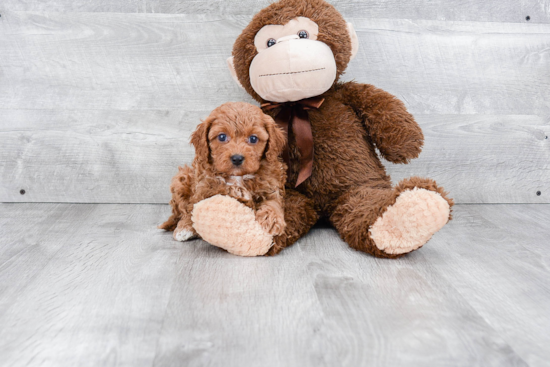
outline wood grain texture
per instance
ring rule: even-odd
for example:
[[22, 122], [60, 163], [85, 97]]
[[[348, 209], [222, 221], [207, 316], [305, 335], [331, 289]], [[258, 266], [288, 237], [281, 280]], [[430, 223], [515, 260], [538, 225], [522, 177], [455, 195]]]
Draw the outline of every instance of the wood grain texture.
[[[170, 197], [169, 186], [171, 177], [176, 173], [178, 165], [192, 162], [194, 152], [189, 143], [190, 134], [202, 117], [207, 117], [208, 111], [202, 116], [192, 112], [149, 110], [140, 111], [92, 110], [61, 111], [53, 110], [4, 110], [3, 119], [0, 123], [0, 137], [4, 143], [0, 149], [0, 175], [2, 179], [0, 201], [63, 202], [142, 202], [167, 203]], [[20, 194], [21, 189], [25, 190], [25, 195]]]
[[431, 177], [442, 185], [458, 203], [550, 203], [550, 121], [536, 116], [446, 115], [417, 115], [416, 117], [425, 135], [424, 149], [418, 158], [405, 165], [396, 165], [383, 161], [394, 182], [412, 176]]
[[[359, 0], [329, 0], [344, 16], [349, 17], [424, 19], [435, 20], [485, 21], [494, 22], [526, 22], [526, 15], [530, 16], [530, 22], [539, 23], [550, 23], [550, 2], [546, 0], [514, 0], [492, 1], [463, 0], [450, 3], [444, 0], [414, 0], [410, 1], [388, 0], [367, 1]], [[236, 2], [229, 0], [121, 0], [117, 1], [99, 0], [44, 0], [40, 1], [18, 0], [3, 0], [3, 6], [4, 10], [19, 11], [64, 12], [108, 12], [141, 13], [210, 14], [253, 15], [274, 0], [243, 0]]]
[[[131, 14], [74, 14], [9, 12], [0, 18], [0, 102], [1, 164], [0, 201], [75, 202], [166, 202], [169, 196], [167, 185], [177, 165], [191, 161], [193, 152], [187, 143], [189, 134], [201, 118], [218, 105], [229, 100], [251, 100], [232, 81], [225, 67], [225, 59], [235, 38], [248, 21], [248, 16], [230, 16]], [[396, 94], [418, 118], [427, 135], [426, 147], [420, 159], [407, 166], [388, 166], [395, 180], [415, 174], [435, 178], [449, 189], [458, 202], [548, 202], [548, 172], [550, 101], [550, 25], [354, 19], [362, 47], [345, 78], [374, 84]], [[27, 190], [25, 197], [18, 194], [21, 189]]]
[[[79, 14], [9, 12], [0, 18], [0, 63], [3, 81], [0, 91], [0, 105], [4, 109], [140, 109], [182, 109], [187, 111], [210, 110], [227, 100], [251, 100], [231, 79], [225, 61], [231, 52], [232, 44], [250, 18], [246, 16], [228, 16], [91, 13]], [[373, 19], [350, 19], [355, 25], [361, 44], [357, 57], [351, 62], [344, 80], [354, 79], [359, 82], [374, 84], [402, 98], [414, 114], [533, 114], [550, 118], [550, 52], [550, 24], [511, 24]]]
[[358, 62], [352, 61], [345, 78], [352, 78], [358, 81], [373, 84], [394, 94], [404, 101], [412, 113], [505, 114], [533, 114], [550, 118], [550, 67], [550, 26], [486, 23], [386, 20], [353, 19], [360, 43]]
[[158, 206], [142, 207], [138, 206], [12, 205], [2, 204], [0, 208], [1, 235], [0, 270], [0, 353], [2, 366], [80, 366], [84, 365], [105, 366], [109, 365], [132, 366], [146, 365], [154, 359], [156, 343], [163, 320], [175, 274], [174, 267], [178, 260], [180, 246], [164, 237], [160, 238], [154, 224], [166, 208]]
[[154, 229], [169, 213], [168, 205], [0, 204], [0, 351], [3, 366], [67, 365], [122, 366], [213, 365], [236, 366], [358, 366], [429, 366], [548, 366], [550, 337], [550, 296], [546, 222], [550, 215], [550, 205], [457, 205], [454, 219], [423, 248], [399, 260], [377, 259], [350, 249], [330, 227], [317, 227], [295, 245], [273, 258], [238, 258], [198, 240], [183, 244], [173, 241], [169, 233]]
[[[200, 119], [208, 115], [208, 111], [194, 112], [150, 110], [146, 111], [116, 111], [94, 110], [61, 111], [49, 110], [4, 110], [0, 126], [0, 137], [4, 143], [0, 148], [0, 202], [83, 202], [154, 203], [166, 203], [170, 200], [169, 184], [179, 165], [192, 162], [194, 152], [188, 141], [191, 132]], [[434, 178], [449, 191], [456, 201], [462, 203], [550, 203], [550, 138], [550, 123], [536, 116], [416, 115], [426, 137], [424, 149], [419, 158], [406, 165], [395, 165], [384, 161], [395, 183], [403, 178], [415, 175]], [[21, 189], [25, 190], [25, 195], [20, 194]]]
[[[444, 235], [446, 240], [442, 241], [437, 257], [431, 257], [436, 248], [428, 247], [426, 252], [422, 254], [429, 258], [445, 279], [451, 282], [457, 290], [469, 303], [530, 366], [548, 366], [550, 359], [550, 350], [540, 350], [534, 346], [540, 342], [550, 345], [550, 318], [540, 315], [548, 314], [550, 286], [548, 282], [550, 267], [550, 255], [548, 251], [549, 236], [548, 221], [550, 217], [549, 206], [518, 205], [508, 206], [469, 205], [457, 208], [455, 220]], [[529, 330], [524, 337], [518, 337], [518, 330]]]
[[0, 104], [1, 108], [74, 110], [83, 109], [118, 109], [122, 110], [181, 109], [188, 111], [210, 110], [229, 100], [241, 100], [245, 95], [231, 79], [226, 63], [234, 40], [247, 21], [224, 20], [219, 17], [196, 15], [191, 16], [96, 13], [52, 14], [8, 12], [0, 18], [0, 59], [3, 81], [0, 91]]

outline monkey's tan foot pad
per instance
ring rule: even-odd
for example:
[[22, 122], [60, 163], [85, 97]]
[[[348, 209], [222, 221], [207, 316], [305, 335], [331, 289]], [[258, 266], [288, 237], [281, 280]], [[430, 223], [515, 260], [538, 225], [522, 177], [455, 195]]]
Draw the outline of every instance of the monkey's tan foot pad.
[[254, 211], [233, 198], [222, 195], [215, 195], [194, 205], [192, 216], [193, 226], [200, 237], [211, 244], [224, 249], [233, 254], [241, 256], [258, 256], [266, 254], [273, 244], [273, 239], [271, 235], [267, 234], [256, 220]]
[[370, 229], [370, 236], [378, 248], [387, 253], [396, 255], [408, 253], [421, 247], [439, 230], [448, 222], [450, 211], [449, 203], [439, 193], [419, 188], [415, 188], [403, 192], [398, 196], [395, 203], [387, 208], [383, 215], [377, 219]]

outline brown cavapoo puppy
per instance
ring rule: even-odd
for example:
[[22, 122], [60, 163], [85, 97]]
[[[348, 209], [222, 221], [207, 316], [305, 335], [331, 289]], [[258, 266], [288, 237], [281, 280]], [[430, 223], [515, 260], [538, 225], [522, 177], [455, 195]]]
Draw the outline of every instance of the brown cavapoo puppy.
[[172, 180], [171, 186], [172, 198], [170, 202], [172, 209], [172, 216], [158, 228], [174, 231], [173, 237], [179, 241], [185, 241], [198, 236], [192, 221], [194, 205], [205, 199], [218, 195], [223, 195], [236, 199], [254, 211], [256, 220], [264, 231], [272, 236], [282, 235], [285, 229], [284, 210], [284, 186], [286, 179], [286, 168], [279, 156], [286, 142], [284, 132], [278, 127], [270, 116], [264, 114], [260, 108], [244, 102], [230, 102], [217, 107], [197, 128], [190, 138], [195, 148], [195, 157], [191, 167], [187, 166], [179, 167], [179, 171]]

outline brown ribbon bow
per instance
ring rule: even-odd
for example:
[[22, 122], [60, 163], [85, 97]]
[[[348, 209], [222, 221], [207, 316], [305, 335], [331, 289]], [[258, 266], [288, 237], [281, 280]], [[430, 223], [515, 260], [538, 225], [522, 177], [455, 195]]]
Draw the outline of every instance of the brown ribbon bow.
[[[280, 112], [276, 115], [275, 120], [278, 125], [283, 128], [288, 138], [289, 128], [291, 128], [296, 140], [296, 144], [300, 153], [300, 169], [297, 181], [295, 187], [299, 186], [301, 183], [311, 176], [313, 164], [314, 147], [313, 146], [313, 139], [309, 115], [307, 111], [311, 109], [318, 109], [325, 100], [321, 97], [313, 97], [293, 102], [280, 103], [274, 102], [265, 103], [260, 106], [266, 110], [270, 110], [281, 107]], [[290, 170], [289, 146], [287, 143], [283, 152], [283, 157]]]

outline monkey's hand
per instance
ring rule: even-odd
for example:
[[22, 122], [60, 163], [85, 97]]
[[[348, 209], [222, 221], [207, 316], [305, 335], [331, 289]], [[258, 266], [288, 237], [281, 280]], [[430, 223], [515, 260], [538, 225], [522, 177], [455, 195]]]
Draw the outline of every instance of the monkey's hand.
[[392, 95], [371, 85], [349, 82], [340, 85], [339, 89], [343, 103], [351, 106], [363, 121], [370, 136], [384, 158], [392, 163], [407, 163], [412, 159], [418, 157], [422, 149], [424, 137], [420, 127], [401, 101]]

